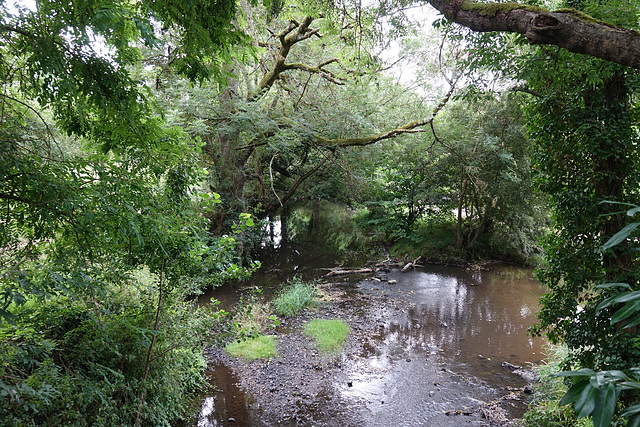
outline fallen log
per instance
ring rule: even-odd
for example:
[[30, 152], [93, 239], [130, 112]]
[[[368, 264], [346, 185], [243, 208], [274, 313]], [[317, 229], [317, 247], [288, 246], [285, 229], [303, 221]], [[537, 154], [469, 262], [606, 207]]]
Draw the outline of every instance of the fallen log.
[[412, 268], [413, 268], [413, 262], [408, 262], [401, 270], [401, 272], [406, 272]]
[[362, 269], [342, 270], [336, 270], [330, 271], [327, 275], [326, 273], [326, 277], [339, 276], [355, 274], [361, 274], [370, 273], [374, 272], [372, 268], [360, 268]]

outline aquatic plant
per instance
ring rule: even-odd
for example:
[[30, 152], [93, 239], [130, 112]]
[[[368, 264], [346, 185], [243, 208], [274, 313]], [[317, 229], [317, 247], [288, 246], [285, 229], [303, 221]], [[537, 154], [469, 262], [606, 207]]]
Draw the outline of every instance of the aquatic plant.
[[298, 315], [305, 308], [314, 304], [318, 295], [317, 285], [313, 282], [304, 282], [300, 277], [295, 277], [288, 281], [288, 286], [284, 288], [272, 302], [274, 312], [278, 315], [289, 318]]

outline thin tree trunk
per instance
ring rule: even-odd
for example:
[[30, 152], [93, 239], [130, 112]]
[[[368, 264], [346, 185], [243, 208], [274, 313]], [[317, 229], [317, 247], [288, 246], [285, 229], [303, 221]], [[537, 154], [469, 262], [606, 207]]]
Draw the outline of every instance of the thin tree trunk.
[[457, 224], [456, 235], [457, 239], [456, 248], [461, 250], [463, 246], [463, 241], [462, 224], [463, 220], [462, 215], [463, 204], [469, 182], [469, 177], [464, 179], [459, 197], [457, 212]]

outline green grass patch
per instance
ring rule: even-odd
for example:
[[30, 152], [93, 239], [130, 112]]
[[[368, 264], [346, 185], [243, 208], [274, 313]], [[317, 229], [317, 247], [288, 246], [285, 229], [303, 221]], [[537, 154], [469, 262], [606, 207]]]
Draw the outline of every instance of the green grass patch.
[[240, 357], [248, 361], [252, 361], [256, 359], [265, 359], [272, 358], [277, 356], [277, 345], [275, 336], [268, 336], [262, 335], [257, 337], [247, 339], [243, 341], [230, 343], [226, 346], [226, 350], [232, 357]]
[[272, 302], [273, 308], [276, 314], [288, 318], [293, 317], [301, 313], [303, 309], [314, 304], [318, 296], [318, 289], [316, 284], [312, 282], [305, 282], [296, 276], [288, 282], [288, 286], [282, 290], [278, 296]]
[[308, 335], [314, 338], [317, 346], [322, 352], [329, 353], [336, 353], [340, 351], [345, 340], [349, 332], [349, 327], [343, 320], [329, 320], [313, 319], [305, 325], [304, 332]]

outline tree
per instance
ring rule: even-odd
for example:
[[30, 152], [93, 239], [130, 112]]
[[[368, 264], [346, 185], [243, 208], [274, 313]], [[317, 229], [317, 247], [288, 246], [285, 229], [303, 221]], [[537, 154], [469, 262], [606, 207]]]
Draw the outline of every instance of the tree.
[[175, 64], [177, 70], [195, 79], [207, 77], [212, 71], [202, 66], [203, 56], [226, 55], [233, 44], [245, 39], [231, 23], [236, 11], [235, 2], [176, 4], [169, 2], [37, 2], [35, 10], [0, 5], [0, 84], [0, 209], [0, 418], [8, 424], [69, 425], [97, 424], [114, 425], [167, 424], [185, 415], [184, 396], [195, 391], [201, 382], [197, 372], [204, 368], [202, 351], [206, 329], [232, 334], [224, 313], [195, 312], [184, 297], [197, 292], [202, 285], [247, 273], [235, 263], [235, 238], [210, 239], [201, 219], [201, 211], [212, 208], [193, 190], [204, 175], [199, 162], [199, 147], [180, 129], [167, 127], [130, 71], [140, 58], [140, 45], [161, 43], [156, 31], [173, 31], [181, 37]]
[[[213, 86], [187, 89], [178, 83], [179, 91], [172, 90], [169, 77], [161, 86], [173, 110], [172, 117], [195, 137], [201, 138], [205, 143], [205, 160], [211, 169], [212, 187], [218, 189], [225, 199], [226, 214], [259, 207], [262, 214], [272, 212], [290, 200], [309, 178], [340, 157], [342, 148], [360, 147], [411, 133], [424, 131], [451, 94], [444, 95], [445, 99], [423, 120], [402, 119], [407, 125], [372, 120], [381, 116], [367, 93], [369, 88], [379, 84], [380, 63], [372, 54], [371, 40], [376, 33], [363, 36], [366, 26], [358, 29], [356, 35], [345, 36], [345, 27], [356, 23], [349, 20], [356, 18], [343, 16], [346, 26], [334, 28], [336, 23], [318, 13], [301, 18], [289, 15], [279, 17], [266, 16], [258, 10], [247, 7], [245, 26], [253, 31], [254, 43], [263, 49], [262, 54], [254, 63], [228, 62], [227, 67], [235, 73], [219, 91]], [[219, 228], [226, 218], [212, 218], [213, 229]], [[357, 38], [357, 53], [340, 45], [355, 43]], [[374, 14], [358, 18], [374, 23], [376, 18]]]
[[[638, 257], [625, 246], [602, 246], [625, 225], [625, 216], [616, 203], [634, 203], [637, 197], [638, 156], [635, 148], [638, 142], [636, 105], [631, 95], [638, 93], [637, 72], [638, 64], [626, 55], [637, 48], [636, 18], [629, 3], [574, 1], [567, 4], [583, 11], [569, 10], [550, 12], [522, 5], [462, 5], [463, 13], [457, 15], [443, 2], [436, 3], [445, 14], [475, 30], [513, 31], [525, 35], [531, 44], [553, 44], [571, 50], [544, 48], [532, 50], [521, 47], [514, 62], [505, 66], [507, 70], [521, 70], [509, 76], [525, 82], [519, 89], [532, 95], [528, 115], [534, 149], [537, 180], [543, 190], [550, 196], [553, 208], [554, 229], [546, 241], [547, 266], [540, 270], [540, 279], [551, 289], [543, 300], [540, 322], [534, 329], [535, 334], [545, 332], [552, 341], [566, 343], [571, 351], [567, 367], [577, 366], [585, 369], [565, 375], [574, 377], [575, 383], [563, 403], [575, 402], [578, 416], [592, 415], [596, 425], [609, 425], [614, 414], [615, 402], [629, 378], [619, 371], [623, 369], [630, 375], [640, 361], [634, 330], [615, 320], [620, 307], [606, 302], [614, 300], [621, 290], [613, 286], [600, 287], [602, 282], [627, 283], [631, 293], [638, 287]], [[615, 47], [619, 36], [626, 41], [625, 48]], [[487, 48], [488, 35], [479, 46], [478, 53]], [[484, 64], [493, 63], [494, 70], [504, 64], [487, 59]], [[589, 45], [574, 42], [578, 33]], [[528, 29], [521, 25], [524, 15], [529, 19]], [[630, 394], [625, 394], [626, 404], [634, 400]], [[593, 30], [601, 31], [599, 35], [588, 38]], [[586, 53], [597, 58], [580, 56], [575, 53]], [[506, 59], [504, 53], [495, 58]], [[606, 24], [598, 19], [612, 20]]]

